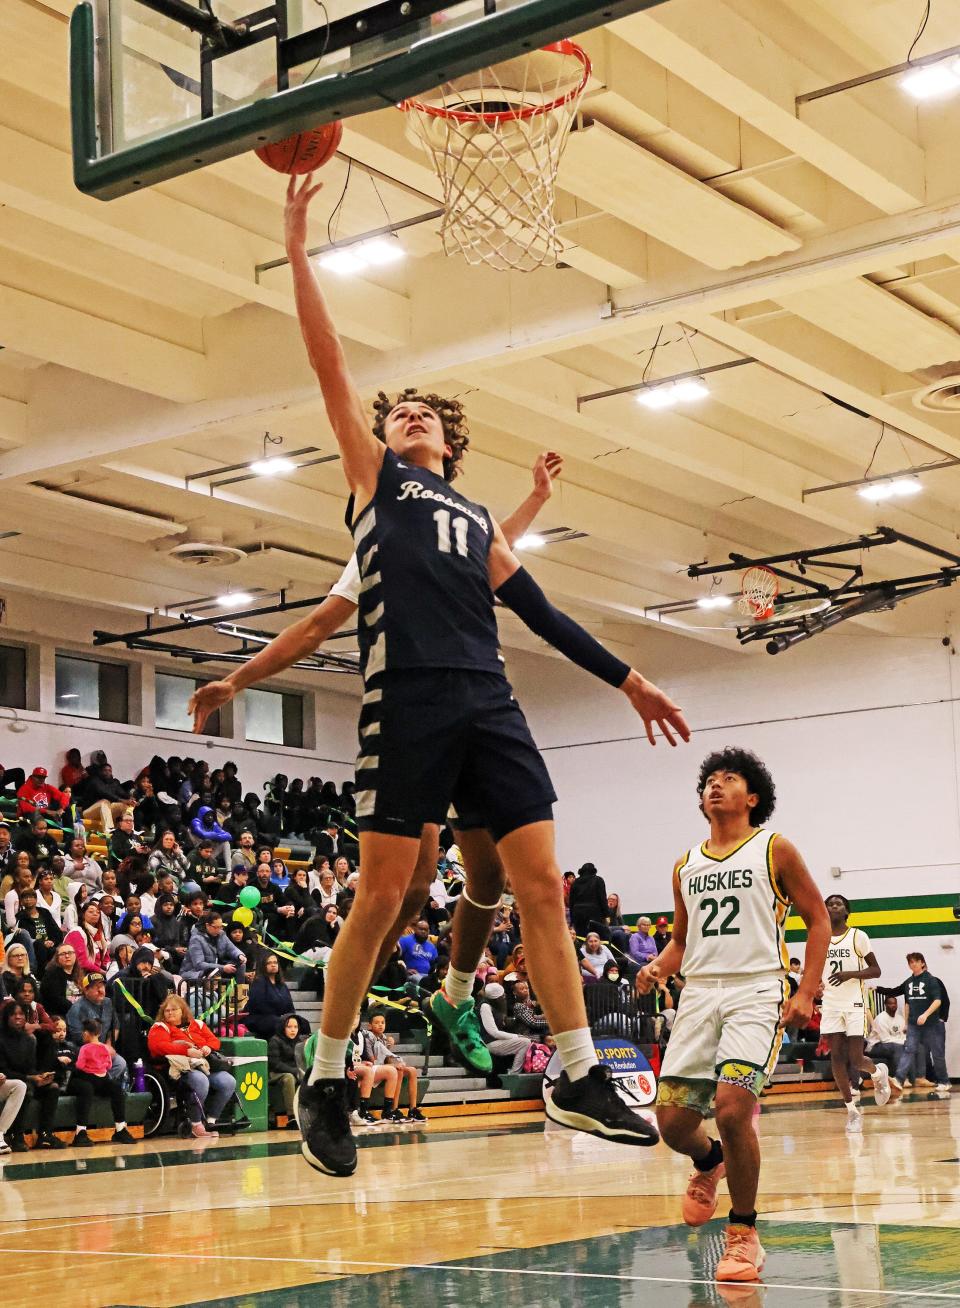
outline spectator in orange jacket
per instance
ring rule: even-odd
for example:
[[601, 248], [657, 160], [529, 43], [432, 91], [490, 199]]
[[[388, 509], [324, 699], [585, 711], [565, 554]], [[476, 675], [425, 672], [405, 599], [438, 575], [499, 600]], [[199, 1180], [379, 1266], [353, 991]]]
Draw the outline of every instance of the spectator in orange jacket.
[[[194, 1017], [186, 1001], [176, 994], [169, 994], [161, 1006], [156, 1021], [148, 1032], [148, 1050], [156, 1061], [164, 1061], [171, 1055], [180, 1055], [199, 1062], [220, 1049], [220, 1040], [205, 1024]], [[216, 1120], [236, 1089], [236, 1078], [228, 1071], [205, 1071], [199, 1065], [181, 1074], [181, 1079], [192, 1093], [187, 1096], [187, 1111], [191, 1121], [191, 1130], [194, 1137], [217, 1136]]]

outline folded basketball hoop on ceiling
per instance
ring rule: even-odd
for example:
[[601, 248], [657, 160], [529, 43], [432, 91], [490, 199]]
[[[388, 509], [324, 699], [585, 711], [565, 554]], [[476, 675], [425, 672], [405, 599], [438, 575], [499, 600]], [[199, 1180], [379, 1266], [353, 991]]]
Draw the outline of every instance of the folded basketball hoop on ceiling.
[[484, 264], [500, 270], [530, 271], [557, 263], [563, 249], [555, 216], [555, 186], [560, 159], [592, 70], [587, 53], [571, 40], [563, 40], [448, 82], [423, 97], [403, 101], [399, 107], [407, 116], [409, 137], [429, 154], [443, 189], [444, 213], [440, 235], [446, 254], [460, 252], [470, 264]]

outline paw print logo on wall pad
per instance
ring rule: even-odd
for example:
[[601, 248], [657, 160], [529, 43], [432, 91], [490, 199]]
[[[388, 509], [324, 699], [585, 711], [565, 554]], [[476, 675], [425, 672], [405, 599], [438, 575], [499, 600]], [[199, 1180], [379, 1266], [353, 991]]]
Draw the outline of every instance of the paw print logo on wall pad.
[[261, 1075], [253, 1071], [248, 1071], [243, 1077], [239, 1087], [240, 1093], [245, 1100], [250, 1101], [258, 1099], [262, 1094], [264, 1082]]

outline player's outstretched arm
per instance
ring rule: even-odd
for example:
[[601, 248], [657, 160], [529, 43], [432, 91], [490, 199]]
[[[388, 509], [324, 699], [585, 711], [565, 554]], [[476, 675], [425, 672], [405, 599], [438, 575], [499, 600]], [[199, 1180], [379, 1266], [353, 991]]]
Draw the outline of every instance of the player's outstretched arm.
[[350, 488], [359, 499], [368, 500], [374, 494], [385, 447], [375, 438], [350, 373], [339, 336], [306, 252], [307, 215], [310, 202], [322, 188], [322, 184], [314, 184], [311, 173], [297, 187], [297, 177], [290, 176], [285, 207], [285, 242], [292, 273], [298, 318], [309, 359], [319, 381], [329, 419], [340, 449], [345, 473]]
[[665, 693], [611, 653], [578, 624], [551, 604], [531, 575], [522, 566], [510, 549], [499, 526], [494, 522], [494, 540], [490, 548], [489, 565], [490, 584], [497, 598], [520, 617], [527, 627], [567, 657], [572, 662], [624, 693], [643, 720], [649, 742], [655, 744], [654, 726], [658, 726], [670, 745], [676, 745], [675, 732], [684, 742], [689, 741], [690, 731], [681, 709]]
[[330, 595], [306, 617], [281, 632], [247, 663], [238, 668], [225, 679], [209, 683], [197, 689], [188, 704], [188, 713], [193, 715], [193, 733], [201, 733], [208, 718], [217, 709], [232, 700], [237, 693], [273, 675], [285, 671], [297, 663], [299, 659], [315, 652], [320, 645], [343, 626], [356, 613], [356, 606], [339, 595]]
[[515, 547], [517, 542], [529, 529], [542, 509], [553, 493], [553, 482], [563, 471], [563, 457], [552, 451], [546, 451], [539, 456], [534, 465], [533, 472], [533, 490], [511, 515], [503, 520], [500, 525], [505, 539], [511, 550]]
[[672, 880], [674, 903], [674, 913], [671, 939], [655, 960], [641, 967], [636, 980], [637, 989], [643, 994], [650, 993], [658, 982], [681, 971], [686, 944], [688, 921], [686, 909], [680, 889], [679, 870], [684, 860], [680, 860], [675, 866]]
[[814, 1001], [824, 969], [831, 936], [830, 920], [821, 894], [817, 888], [799, 852], [793, 843], [779, 835], [773, 845], [773, 865], [776, 878], [786, 899], [792, 903], [807, 928], [807, 941], [802, 976], [797, 993], [788, 1000], [781, 1016], [781, 1027], [804, 1027], [808, 1025], [812, 1015]]

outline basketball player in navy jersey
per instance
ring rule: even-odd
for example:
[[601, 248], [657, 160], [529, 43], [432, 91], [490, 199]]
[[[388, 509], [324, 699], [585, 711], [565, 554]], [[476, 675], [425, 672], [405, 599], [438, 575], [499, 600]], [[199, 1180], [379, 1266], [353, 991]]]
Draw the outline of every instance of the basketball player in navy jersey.
[[[453, 1057], [471, 1072], [489, 1074], [493, 1069], [493, 1059], [482, 1037], [472, 993], [474, 977], [490, 934], [504, 884], [504, 872], [490, 835], [483, 829], [463, 830], [453, 818], [464, 861], [466, 884], [458, 900], [453, 920], [449, 970], [442, 986], [431, 999], [431, 1014], [445, 1028]], [[355, 557], [350, 560], [325, 600], [306, 616], [283, 631], [249, 661], [225, 678], [199, 687], [188, 704], [195, 734], [201, 732], [210, 714], [232, 701], [238, 692], [289, 669], [316, 650], [347, 623], [354, 621], [360, 600], [361, 580]], [[423, 826], [415, 871], [395, 921], [382, 944], [371, 975], [377, 978], [393, 951], [397, 937], [424, 905], [438, 870], [440, 826], [432, 822]], [[528, 531], [552, 494], [553, 482], [562, 472], [563, 458], [550, 450], [540, 455], [533, 468], [533, 490], [500, 526], [510, 545]]]
[[671, 744], [690, 735], [679, 706], [554, 608], [516, 559], [487, 510], [460, 495], [451, 485], [468, 439], [458, 402], [407, 393], [392, 405], [381, 395], [375, 432], [364, 413], [337, 333], [306, 252], [307, 206], [319, 189], [308, 176], [300, 186], [291, 178], [285, 215], [286, 242], [303, 339], [318, 379], [351, 494], [347, 512], [360, 573], [359, 640], [363, 681], [355, 794], [363, 870], [356, 898], [328, 965], [323, 1018], [313, 1069], [299, 1093], [298, 1115], [307, 1162], [332, 1176], [353, 1174], [357, 1150], [349, 1126], [344, 1074], [346, 1045], [378, 951], [399, 910], [415, 869], [423, 824], [442, 821], [451, 801], [466, 827], [483, 826], [492, 833], [523, 914], [526, 955], [537, 994], [564, 1064], [547, 1112], [562, 1124], [623, 1143], [654, 1144], [658, 1134], [620, 1099], [598, 1060], [586, 1017], [576, 959], [566, 929], [552, 818], [554, 789], [503, 671], [493, 595], [574, 662], [623, 691], [643, 720], [652, 744], [656, 725]]

